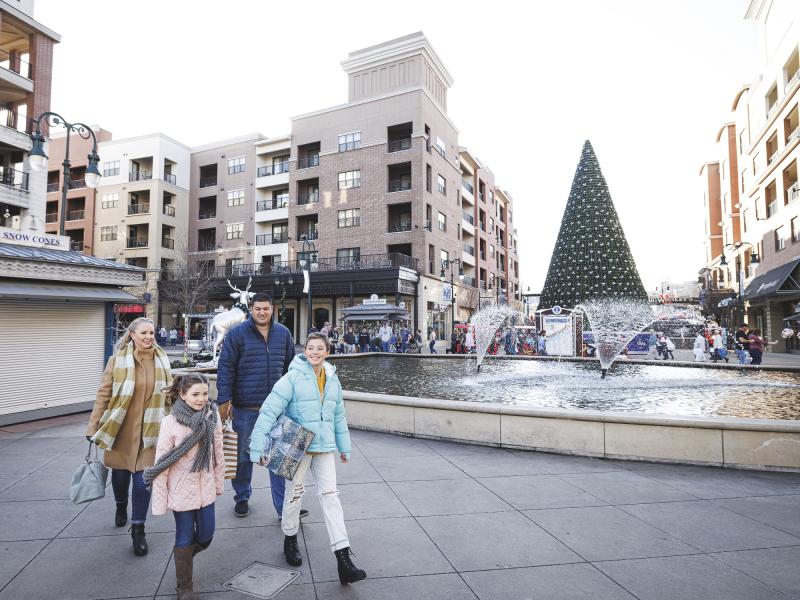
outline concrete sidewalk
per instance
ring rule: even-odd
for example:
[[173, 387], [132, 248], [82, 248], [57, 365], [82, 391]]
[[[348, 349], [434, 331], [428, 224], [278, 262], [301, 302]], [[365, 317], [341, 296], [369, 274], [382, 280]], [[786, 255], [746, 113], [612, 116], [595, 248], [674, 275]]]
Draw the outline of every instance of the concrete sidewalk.
[[[349, 587], [340, 586], [318, 503], [311, 487], [304, 503], [312, 512], [300, 535], [303, 563], [300, 581], [275, 597], [282, 600], [356, 598], [364, 599], [515, 600], [526, 598], [606, 600], [757, 599], [800, 598], [800, 474], [734, 471], [699, 467], [634, 463], [506, 450], [354, 431], [352, 463], [338, 466], [341, 497], [357, 565], [368, 571], [369, 579]], [[68, 499], [69, 480], [87, 451], [83, 433], [87, 415], [78, 415], [0, 428], [0, 599], [94, 599], [171, 597], [175, 584], [171, 554], [174, 527], [172, 516], [149, 517], [147, 528], [150, 553], [141, 559], [133, 555], [127, 528], [114, 528], [112, 497], [76, 507]], [[221, 584], [257, 560], [283, 568], [282, 535], [268, 496], [266, 470], [257, 467], [250, 517], [235, 518], [230, 490], [217, 502], [217, 533], [212, 546], [196, 560], [196, 589], [202, 599], [244, 600], [252, 597], [225, 590]]]

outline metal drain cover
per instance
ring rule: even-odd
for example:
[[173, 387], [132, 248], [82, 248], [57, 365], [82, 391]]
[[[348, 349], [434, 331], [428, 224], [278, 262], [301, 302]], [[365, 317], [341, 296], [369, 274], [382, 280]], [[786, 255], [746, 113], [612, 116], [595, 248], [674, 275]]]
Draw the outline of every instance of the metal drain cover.
[[223, 584], [225, 588], [254, 596], [258, 598], [268, 599], [272, 598], [301, 576], [299, 571], [287, 569], [259, 562], [255, 562]]

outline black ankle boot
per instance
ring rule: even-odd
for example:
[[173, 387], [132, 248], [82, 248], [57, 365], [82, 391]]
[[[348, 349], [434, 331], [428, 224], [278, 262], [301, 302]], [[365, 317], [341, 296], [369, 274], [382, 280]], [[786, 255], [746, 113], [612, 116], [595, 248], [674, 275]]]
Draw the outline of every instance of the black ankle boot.
[[127, 522], [127, 502], [116, 502], [115, 524], [118, 528], [124, 526]]
[[299, 566], [303, 563], [297, 542], [297, 535], [290, 536], [286, 535], [284, 538], [284, 552], [287, 563], [292, 566]]
[[129, 530], [131, 533], [133, 545], [133, 551], [136, 556], [145, 556], [148, 552], [148, 546], [145, 537], [145, 528], [144, 524], [132, 524]]
[[351, 549], [347, 547], [334, 552], [337, 560], [340, 583], [344, 585], [365, 579], [367, 576], [364, 570], [357, 568], [350, 559]]

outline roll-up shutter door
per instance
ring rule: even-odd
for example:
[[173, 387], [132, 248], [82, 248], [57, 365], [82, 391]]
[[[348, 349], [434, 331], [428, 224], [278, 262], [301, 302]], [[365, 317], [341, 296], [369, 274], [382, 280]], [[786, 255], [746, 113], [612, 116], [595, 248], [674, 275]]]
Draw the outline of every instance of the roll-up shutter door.
[[105, 312], [103, 303], [54, 302], [38, 301], [0, 300], [0, 415], [89, 401], [94, 399], [104, 367]]

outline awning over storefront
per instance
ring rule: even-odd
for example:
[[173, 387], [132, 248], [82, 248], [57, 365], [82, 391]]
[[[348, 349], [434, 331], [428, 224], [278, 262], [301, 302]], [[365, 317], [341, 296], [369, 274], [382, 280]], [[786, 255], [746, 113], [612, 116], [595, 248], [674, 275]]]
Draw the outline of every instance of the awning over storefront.
[[793, 321], [800, 322], [800, 312], [796, 314], [792, 315], [783, 319], [783, 321]]
[[754, 278], [744, 291], [744, 297], [749, 300], [753, 300], [774, 295], [800, 295], [800, 276], [795, 271], [800, 263], [800, 259], [795, 259]]
[[717, 305], [720, 308], [726, 308], [733, 305], [737, 303], [737, 298], [735, 297], [729, 297], [721, 300]]
[[0, 279], [0, 298], [28, 298], [42, 300], [46, 299], [59, 300], [76, 300], [106, 302], [122, 302], [126, 303], [137, 302], [138, 298], [118, 288], [105, 286], [74, 285], [45, 282]]
[[346, 308], [342, 310], [343, 321], [369, 321], [392, 320], [411, 320], [408, 311], [395, 305], [389, 304], [376, 304], [372, 305], [359, 305]]

